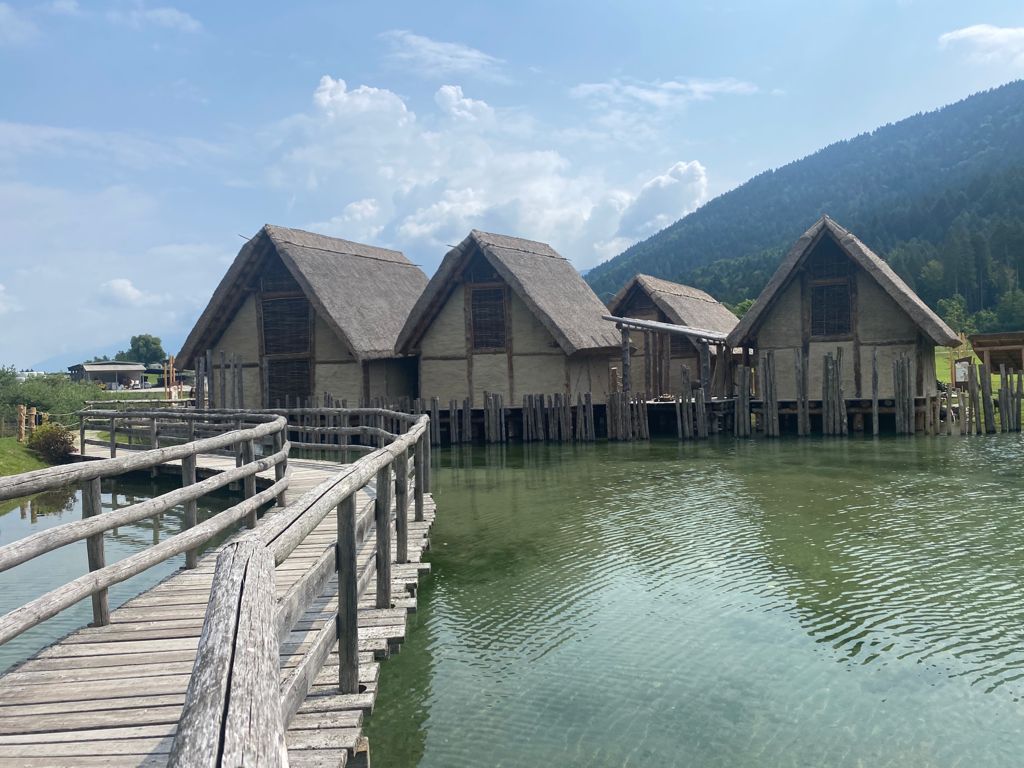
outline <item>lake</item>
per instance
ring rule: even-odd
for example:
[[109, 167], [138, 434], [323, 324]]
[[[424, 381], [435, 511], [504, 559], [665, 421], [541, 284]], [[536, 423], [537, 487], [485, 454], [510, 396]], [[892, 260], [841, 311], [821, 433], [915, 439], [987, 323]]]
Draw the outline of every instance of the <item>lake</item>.
[[796, 439], [566, 446], [495, 446], [439, 451], [434, 490], [439, 510], [432, 536], [432, 575], [422, 583], [420, 602], [402, 651], [382, 668], [381, 693], [368, 729], [377, 768], [480, 766], [1003, 766], [1017, 764], [1024, 746], [1024, 488], [1021, 434], [983, 438]]
[[[0, 614], [6, 613], [89, 571], [85, 540], [45, 554], [0, 574]], [[81, 491], [70, 489], [48, 492], [29, 499], [0, 502], [0, 546], [39, 531], [82, 518]], [[27, 658], [45, 646], [92, 621], [92, 602], [88, 598], [0, 646], [0, 671]], [[184, 530], [184, 506], [180, 505], [156, 518], [141, 521], [105, 533], [105, 558], [108, 565]], [[136, 474], [102, 481], [102, 503], [104, 511], [154, 497], [180, 487], [180, 481], [170, 478], [152, 479]], [[109, 589], [110, 610], [160, 581], [184, 565], [183, 553]], [[198, 517], [200, 522], [238, 502], [238, 497], [219, 491], [198, 499]], [[226, 532], [205, 545], [202, 550], [218, 545], [231, 532]]]

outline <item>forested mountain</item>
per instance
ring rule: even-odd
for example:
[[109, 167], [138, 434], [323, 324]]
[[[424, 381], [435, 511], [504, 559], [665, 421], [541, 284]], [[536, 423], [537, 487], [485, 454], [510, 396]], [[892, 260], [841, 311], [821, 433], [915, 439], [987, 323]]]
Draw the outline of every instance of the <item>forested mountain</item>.
[[921, 114], [829, 146], [805, 158], [757, 176], [589, 272], [585, 278], [602, 297], [610, 296], [637, 271], [701, 287], [732, 306], [757, 296], [789, 246], [821, 215], [826, 212], [878, 253], [931, 305], [958, 329], [998, 330], [1024, 327], [1024, 153], [1024, 81], [1016, 81], [926, 114]]

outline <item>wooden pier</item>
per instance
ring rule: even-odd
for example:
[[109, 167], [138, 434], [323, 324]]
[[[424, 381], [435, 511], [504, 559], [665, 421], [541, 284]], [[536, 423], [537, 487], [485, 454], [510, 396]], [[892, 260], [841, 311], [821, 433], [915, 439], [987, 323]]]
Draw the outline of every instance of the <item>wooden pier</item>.
[[[94, 624], [69, 635], [0, 677], [0, 764], [29, 766], [154, 765], [368, 765], [370, 749], [360, 730], [375, 701], [380, 664], [404, 642], [407, 615], [416, 607], [416, 591], [436, 509], [428, 491], [428, 418], [372, 409], [333, 412], [328, 419], [320, 408], [317, 421], [340, 425], [310, 432], [308, 413], [268, 414], [253, 428], [253, 414], [188, 412], [97, 416], [125, 420], [158, 419], [162, 433], [224, 430], [219, 435], [168, 447], [140, 447], [112, 460], [107, 441], [86, 440], [85, 456], [100, 459], [57, 469], [64, 480], [82, 481], [88, 492], [121, 467], [210, 475], [191, 487], [229, 483], [228, 477], [240, 474], [246, 500], [200, 524], [108, 567], [102, 563], [102, 529], [178, 503], [191, 485], [157, 498], [50, 529], [0, 548], [0, 571], [72, 540], [90, 542], [90, 573], [82, 578], [94, 601]], [[125, 563], [184, 551], [227, 519], [251, 524], [167, 579], [115, 609], [107, 611], [105, 585]], [[69, 584], [0, 619], [0, 639], [5, 640], [56, 612]], [[365, 454], [354, 463], [274, 457], [308, 447], [311, 433], [324, 448], [344, 440]], [[0, 496], [10, 498], [47, 481], [44, 471], [0, 479]], [[250, 508], [282, 497], [286, 486], [290, 503], [270, 509], [256, 522]], [[246, 442], [266, 440], [266, 451], [245, 449]], [[401, 428], [390, 434], [379, 426], [381, 422]]]

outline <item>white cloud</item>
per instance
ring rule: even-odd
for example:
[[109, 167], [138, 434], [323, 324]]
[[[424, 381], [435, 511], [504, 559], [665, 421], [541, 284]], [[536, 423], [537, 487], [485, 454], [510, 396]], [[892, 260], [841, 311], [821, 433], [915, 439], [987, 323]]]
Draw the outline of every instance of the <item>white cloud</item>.
[[392, 62], [418, 75], [428, 77], [442, 77], [450, 75], [470, 76], [495, 81], [508, 80], [501, 70], [502, 60], [464, 44], [437, 41], [405, 30], [391, 30], [380, 35], [391, 47], [389, 58]]
[[476, 121], [491, 120], [494, 116], [494, 111], [486, 102], [465, 97], [461, 86], [455, 85], [443, 85], [435, 94], [435, 102], [443, 112], [453, 118], [475, 122]]
[[135, 7], [128, 10], [112, 10], [106, 15], [110, 21], [138, 28], [146, 26], [153, 26], [188, 33], [199, 33], [202, 29], [202, 24], [189, 14], [174, 7], [166, 6], [150, 8], [139, 2]]
[[148, 307], [164, 303], [166, 297], [158, 294], [145, 292], [137, 288], [128, 278], [115, 278], [100, 285], [100, 291], [102, 296], [112, 301], [117, 305], [124, 307]]
[[415, 261], [430, 265], [473, 227], [505, 232], [548, 242], [581, 267], [591, 266], [693, 209], [707, 195], [707, 173], [698, 161], [678, 163], [667, 170], [623, 185], [605, 178], [604, 164], [586, 157], [578, 164], [560, 149], [556, 133], [521, 117], [513, 131], [494, 106], [466, 94], [460, 85], [446, 85], [435, 92], [434, 109], [417, 115], [396, 92], [365, 86], [350, 89], [344, 82], [325, 75], [315, 92], [313, 110], [281, 122], [267, 139], [275, 147], [270, 172], [272, 183], [287, 193], [290, 205], [298, 210], [314, 209], [330, 198], [346, 202], [307, 225], [318, 232], [404, 249]]
[[0, 165], [35, 155], [47, 155], [92, 160], [98, 159], [135, 170], [145, 170], [159, 165], [186, 166], [198, 160], [209, 161], [211, 157], [221, 153], [221, 149], [208, 142], [187, 138], [150, 139], [142, 136], [113, 132], [100, 132], [43, 125], [7, 122], [0, 121]]
[[758, 87], [751, 83], [730, 77], [712, 80], [690, 79], [646, 82], [638, 80], [614, 78], [604, 82], [578, 84], [570, 89], [570, 96], [602, 106], [616, 105], [621, 106], [627, 105], [658, 109], [674, 108], [692, 101], [708, 100], [719, 95], [750, 95], [758, 92]]
[[0, 46], [7, 45], [16, 45], [27, 42], [34, 38], [38, 31], [36, 25], [24, 14], [6, 3], [0, 3]]
[[664, 173], [653, 178], [643, 185], [636, 197], [622, 215], [619, 226], [619, 235], [634, 240], [642, 239], [660, 230], [692, 211], [707, 199], [708, 180], [706, 170], [699, 161], [676, 163]]
[[407, 108], [401, 97], [391, 91], [363, 85], [348, 91], [346, 82], [342, 79], [336, 79], [324, 74], [313, 96], [315, 104], [330, 119], [343, 119], [354, 116], [363, 116], [369, 113], [391, 116], [397, 123], [402, 124], [412, 119], [412, 114]]
[[1009, 63], [1015, 67], [1024, 67], [1024, 27], [999, 27], [988, 24], [978, 24], [947, 32], [939, 37], [939, 45], [944, 48], [953, 45], [965, 46], [969, 50], [971, 59], [980, 63]]

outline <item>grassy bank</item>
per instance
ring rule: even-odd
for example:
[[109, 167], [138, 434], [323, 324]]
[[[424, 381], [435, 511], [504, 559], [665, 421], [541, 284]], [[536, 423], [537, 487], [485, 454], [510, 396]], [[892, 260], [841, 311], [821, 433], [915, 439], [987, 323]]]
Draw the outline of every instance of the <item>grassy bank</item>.
[[30, 451], [14, 437], [0, 438], [0, 476], [6, 476], [43, 468], [49, 466]]

